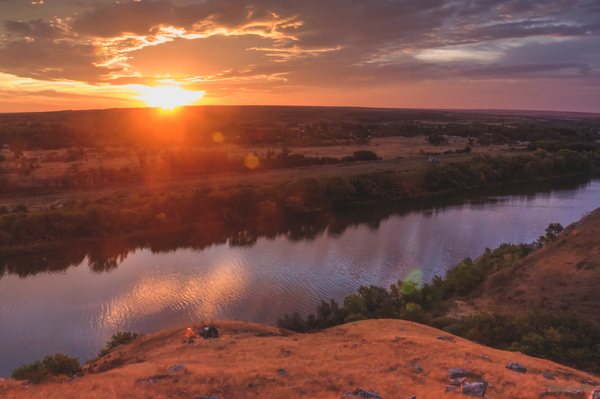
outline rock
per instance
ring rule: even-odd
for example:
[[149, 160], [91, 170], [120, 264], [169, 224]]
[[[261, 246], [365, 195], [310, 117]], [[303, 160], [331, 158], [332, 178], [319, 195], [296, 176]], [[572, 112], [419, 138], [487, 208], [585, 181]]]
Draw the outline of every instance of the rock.
[[458, 378], [450, 379], [450, 384], [455, 386], [459, 386], [465, 381], [465, 377], [461, 377], [463, 378]]
[[78, 379], [78, 376], [76, 375], [74, 375], [67, 380], [68, 381], [70, 382]]
[[398, 328], [399, 330], [403, 330], [405, 329], [401, 326], [399, 326]]
[[413, 396], [411, 397], [405, 399], [417, 399], [417, 396]]
[[348, 391], [346, 391], [343, 395], [342, 397], [351, 397], [353, 396], [352, 392]]
[[471, 373], [467, 370], [458, 368], [451, 368], [450, 370], [449, 368], [449, 373], [448, 375], [450, 379], [466, 377]]
[[592, 391], [589, 396], [588, 399], [600, 399], [600, 389], [596, 389]]
[[135, 381], [139, 383], [147, 383], [154, 384], [157, 382], [153, 379], [145, 379], [139, 378], [135, 380]]
[[445, 341], [446, 339], [447, 341], [446, 337], [442, 336], [437, 337], [436, 339]]
[[283, 352], [285, 353], [283, 353], [286, 357], [291, 355], [291, 351], [287, 350], [285, 351]]
[[445, 387], [445, 392], [454, 392], [458, 393], [458, 387], [456, 386], [450, 385]]
[[545, 378], [549, 380], [555, 380], [555, 378], [550, 374], [546, 372], [544, 372], [543, 371], [542, 376]]
[[527, 369], [522, 365], [517, 363], [508, 363], [506, 366], [506, 368], [512, 370], [516, 372], [522, 373], [526, 373]]
[[364, 389], [358, 388], [352, 393], [352, 397], [364, 399], [382, 399], [378, 392], [366, 390]]
[[417, 365], [415, 365], [415, 372], [420, 374], [421, 373], [424, 371], [423, 368]]
[[185, 370], [186, 368], [185, 366], [180, 364], [181, 365], [177, 365], [169, 369], [167, 369], [167, 372], [176, 372], [180, 370]]
[[277, 372], [279, 375], [286, 376], [286, 377], [290, 375], [289, 374], [284, 368], [282, 368], [277, 371]]
[[481, 344], [477, 341], [471, 341], [474, 343], [478, 345], [479, 345]]
[[488, 383], [486, 382], [465, 382], [462, 387], [462, 394], [465, 395], [483, 398], [486, 392]]
[[214, 396], [204, 396], [200, 397], [195, 398], [197, 399], [221, 399], [220, 397]]

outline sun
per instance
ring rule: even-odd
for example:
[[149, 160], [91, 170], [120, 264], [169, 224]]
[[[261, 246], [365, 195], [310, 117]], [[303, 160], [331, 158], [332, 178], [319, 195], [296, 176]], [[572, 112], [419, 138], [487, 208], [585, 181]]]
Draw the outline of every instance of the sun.
[[157, 86], [155, 87], [145, 86], [140, 88], [140, 89], [144, 94], [137, 96], [137, 97], [151, 107], [159, 107], [163, 109], [173, 109], [180, 106], [189, 105], [201, 99], [205, 93], [204, 91], [191, 91], [183, 89], [177, 86]]

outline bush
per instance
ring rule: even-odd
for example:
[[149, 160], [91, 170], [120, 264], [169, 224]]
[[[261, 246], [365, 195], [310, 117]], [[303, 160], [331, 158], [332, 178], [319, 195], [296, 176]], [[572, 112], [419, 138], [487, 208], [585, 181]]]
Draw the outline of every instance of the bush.
[[308, 326], [307, 322], [303, 319], [297, 311], [290, 316], [287, 314], [285, 314], [283, 319], [278, 319], [277, 324], [278, 328], [280, 328], [303, 333], [308, 331]]
[[78, 358], [69, 357], [60, 353], [56, 353], [58, 354], [46, 356], [42, 363], [47, 370], [51, 373], [56, 376], [62, 375], [71, 376], [81, 371], [80, 363]]
[[124, 345], [129, 343], [143, 335], [138, 333], [133, 333], [130, 331], [126, 332], [118, 332], [112, 336], [111, 340], [107, 343], [106, 347], [102, 349], [98, 355], [99, 357], [103, 356], [109, 352], [113, 349], [121, 345]]
[[40, 383], [46, 381], [53, 376], [71, 376], [76, 374], [81, 371], [80, 363], [78, 358], [69, 357], [60, 353], [56, 353], [58, 354], [46, 356], [43, 361], [36, 361], [29, 365], [25, 365], [12, 371], [12, 378], [16, 380], [28, 380], [34, 383]]
[[39, 383], [45, 380], [49, 377], [50, 373], [44, 366], [42, 362], [38, 360], [33, 363], [29, 365], [24, 365], [12, 371], [11, 377], [15, 380], [28, 380], [34, 383]]
[[354, 157], [356, 161], [373, 161], [378, 160], [380, 159], [375, 152], [364, 150], [360, 150], [353, 153], [353, 157]]

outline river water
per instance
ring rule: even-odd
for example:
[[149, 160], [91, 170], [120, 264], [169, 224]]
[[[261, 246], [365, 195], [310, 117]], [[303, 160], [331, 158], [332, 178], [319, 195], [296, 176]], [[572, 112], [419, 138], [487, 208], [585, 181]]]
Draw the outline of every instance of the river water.
[[314, 311], [321, 299], [334, 298], [340, 302], [360, 286], [370, 284], [388, 287], [399, 279], [416, 278], [427, 282], [468, 256], [475, 258], [488, 247], [494, 248], [503, 243], [533, 242], [550, 223], [558, 222], [565, 226], [578, 220], [583, 214], [600, 206], [600, 179], [588, 177], [450, 195], [399, 203], [304, 215], [284, 221], [261, 221], [236, 229], [198, 226], [180, 232], [156, 234], [32, 255], [0, 259], [0, 377], [9, 377], [12, 369], [58, 352], [81, 358], [81, 362], [93, 357], [117, 331], [153, 332], [192, 322], [228, 319], [273, 324], [284, 314], [297, 310], [304, 315]]

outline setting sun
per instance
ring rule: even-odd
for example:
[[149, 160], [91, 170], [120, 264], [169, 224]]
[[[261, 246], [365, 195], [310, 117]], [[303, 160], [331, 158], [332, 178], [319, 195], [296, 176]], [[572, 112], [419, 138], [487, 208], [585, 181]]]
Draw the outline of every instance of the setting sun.
[[189, 105], [201, 99], [204, 95], [205, 91], [189, 91], [176, 86], [164, 86], [150, 87], [146, 86], [141, 88], [141, 92], [145, 93], [137, 97], [151, 107], [159, 107], [165, 109], [172, 109], [180, 106]]

